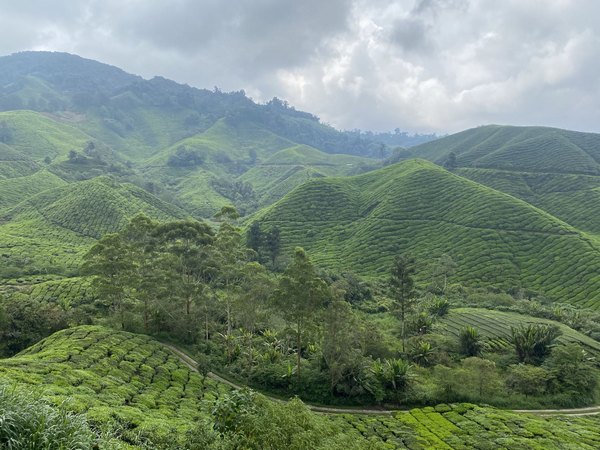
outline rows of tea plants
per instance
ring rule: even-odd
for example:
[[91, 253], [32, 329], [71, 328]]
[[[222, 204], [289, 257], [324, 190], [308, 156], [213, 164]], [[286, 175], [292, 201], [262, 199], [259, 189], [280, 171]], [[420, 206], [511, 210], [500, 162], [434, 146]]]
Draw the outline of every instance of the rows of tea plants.
[[509, 341], [511, 334], [511, 328], [533, 323], [553, 324], [559, 327], [562, 333], [558, 341], [564, 343], [574, 342], [582, 345], [585, 350], [597, 359], [600, 359], [600, 342], [593, 339], [561, 323], [546, 319], [533, 317], [516, 313], [496, 311], [480, 308], [457, 308], [451, 310], [449, 314], [440, 320], [440, 326], [454, 336], [458, 337], [461, 331], [468, 326], [474, 327], [486, 340], [491, 349], [506, 348], [510, 346]]
[[67, 278], [39, 283], [32, 286], [29, 292], [30, 297], [34, 300], [59, 304], [66, 308], [83, 304], [88, 304], [92, 302], [95, 297], [90, 278], [78, 277]]
[[167, 435], [175, 431], [183, 433], [193, 427], [194, 422], [206, 416], [212, 401], [229, 390], [227, 386], [203, 377], [189, 369], [176, 357], [155, 341], [147, 337], [94, 326], [81, 326], [56, 333], [12, 358], [0, 361], [0, 380], [26, 385], [39, 387], [44, 397], [56, 404], [63, 404], [72, 411], [85, 413], [91, 423], [103, 426], [114, 422], [133, 437], [140, 434]]
[[453, 257], [458, 266], [454, 280], [470, 285], [510, 287], [521, 286], [543, 293], [550, 298], [594, 308], [600, 307], [600, 246], [595, 241], [559, 220], [521, 201], [447, 172], [432, 164], [421, 161], [407, 161], [356, 177], [315, 180], [300, 186], [271, 207], [256, 215], [265, 230], [276, 225], [280, 229], [284, 249], [289, 252], [295, 246], [303, 246], [320, 266], [340, 270], [349, 268], [363, 275], [376, 276], [386, 275], [394, 255], [410, 252], [423, 262], [445, 253]]
[[433, 407], [420, 408], [404, 412], [398, 412], [391, 416], [367, 416], [345, 415], [337, 419], [346, 422], [347, 426], [354, 428], [367, 438], [375, 438], [386, 443], [390, 448], [468, 450], [466, 449], [499, 450], [528, 449], [547, 450], [570, 449], [574, 450], [595, 449], [600, 447], [600, 433], [597, 432], [600, 421], [597, 417], [581, 418], [561, 417], [547, 418], [467, 404], [440, 405]]
[[584, 231], [596, 234], [600, 234], [600, 199], [600, 176], [573, 174], [543, 174], [467, 168], [465, 169], [457, 169], [456, 173], [482, 184], [512, 195], [546, 211], [560, 219]]

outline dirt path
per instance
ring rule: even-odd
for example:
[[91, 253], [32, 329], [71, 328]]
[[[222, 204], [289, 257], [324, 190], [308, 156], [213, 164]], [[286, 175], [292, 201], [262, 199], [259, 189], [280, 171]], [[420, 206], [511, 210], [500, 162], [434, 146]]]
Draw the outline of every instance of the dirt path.
[[[343, 408], [319, 406], [304, 402], [307, 407], [314, 412], [332, 414], [357, 414], [380, 415], [390, 415], [400, 412], [408, 412], [403, 410], [351, 408]], [[600, 406], [591, 406], [591, 407], [567, 409], [551, 409], [529, 410], [509, 410], [516, 413], [522, 413], [533, 414], [541, 416], [556, 416], [560, 415], [577, 416], [587, 416], [600, 414]], [[164, 346], [178, 357], [192, 371], [197, 372], [197, 362], [188, 355], [173, 345], [163, 343]], [[241, 389], [245, 386], [234, 383], [210, 371], [207, 376], [216, 381], [226, 384], [235, 389]], [[280, 399], [264, 394], [263, 395], [276, 402], [284, 402], [285, 400]]]

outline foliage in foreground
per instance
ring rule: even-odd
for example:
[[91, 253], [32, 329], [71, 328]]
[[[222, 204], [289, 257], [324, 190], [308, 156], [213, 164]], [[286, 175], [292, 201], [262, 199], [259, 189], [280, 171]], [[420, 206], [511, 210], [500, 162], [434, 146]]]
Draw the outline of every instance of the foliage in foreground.
[[54, 407], [30, 394], [20, 392], [13, 387], [0, 384], [0, 448], [8, 450], [77, 450], [91, 448], [95, 440], [96, 436], [90, 429], [84, 416], [68, 412], [61, 408]]

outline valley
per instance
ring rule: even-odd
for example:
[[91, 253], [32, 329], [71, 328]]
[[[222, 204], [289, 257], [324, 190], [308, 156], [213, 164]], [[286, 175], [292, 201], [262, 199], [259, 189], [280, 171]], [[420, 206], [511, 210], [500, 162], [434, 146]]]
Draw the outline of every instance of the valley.
[[[258, 104], [243, 92], [198, 89], [157, 76], [149, 80], [98, 62], [63, 53], [25, 52], [0, 58], [0, 417], [0, 446], [30, 437], [33, 448], [179, 449], [259, 449], [598, 448], [600, 350], [600, 135], [545, 127], [484, 126], [445, 136], [341, 131], [277, 98]], [[64, 439], [80, 446], [40, 446], [39, 442]]]

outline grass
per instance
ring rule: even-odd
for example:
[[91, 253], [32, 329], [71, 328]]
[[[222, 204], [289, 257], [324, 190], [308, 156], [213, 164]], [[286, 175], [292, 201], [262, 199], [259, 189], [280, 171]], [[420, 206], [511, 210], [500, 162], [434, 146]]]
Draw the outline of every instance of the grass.
[[458, 265], [456, 281], [475, 286], [524, 287], [553, 298], [596, 309], [600, 307], [600, 249], [594, 240], [545, 212], [517, 199], [450, 173], [435, 165], [421, 160], [411, 160], [355, 177], [319, 179], [304, 184], [270, 207], [260, 212], [253, 218], [262, 222], [264, 230], [276, 225], [280, 228], [284, 252], [290, 252], [294, 246], [302, 246], [309, 252], [317, 264], [329, 269], [350, 269], [360, 274], [377, 277], [385, 276], [395, 254], [412, 253], [422, 261], [428, 261], [444, 253], [449, 254]]
[[562, 333], [558, 341], [564, 344], [574, 342], [580, 344], [590, 355], [597, 359], [600, 355], [600, 342], [593, 339], [565, 325], [555, 321], [509, 312], [504, 312], [478, 308], [453, 308], [448, 315], [440, 319], [440, 326], [453, 336], [458, 337], [461, 331], [468, 326], [474, 327], [486, 340], [491, 349], [508, 348], [510, 344], [511, 328], [533, 323], [551, 324], [559, 327]]

